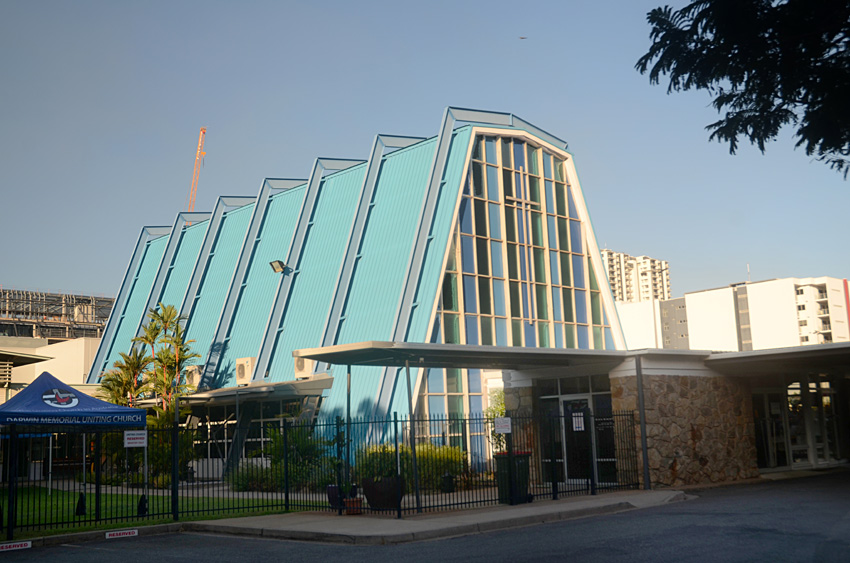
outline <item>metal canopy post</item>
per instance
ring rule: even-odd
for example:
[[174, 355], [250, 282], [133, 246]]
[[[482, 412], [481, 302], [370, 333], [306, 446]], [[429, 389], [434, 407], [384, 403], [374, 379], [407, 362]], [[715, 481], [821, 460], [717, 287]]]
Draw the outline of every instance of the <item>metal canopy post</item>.
[[410, 437], [411, 443], [411, 451], [413, 470], [415, 498], [416, 511], [422, 513], [419, 484], [418, 469], [416, 453], [416, 438], [415, 425], [412, 395], [410, 375], [410, 369], [409, 360], [405, 360], [405, 364], [409, 410]]
[[351, 391], [351, 365], [347, 365], [347, 385], [346, 408], [346, 455], [346, 481], [344, 486], [347, 490], [350, 486], [350, 469], [351, 455], [350, 451], [351, 447], [351, 422], [350, 413]]
[[16, 424], [10, 424], [9, 444], [9, 459], [8, 476], [9, 482], [8, 486], [7, 509], [7, 540], [12, 541], [14, 538], [14, 531], [16, 523], [16, 503], [18, 474], [17, 469], [18, 465], [19, 447], [19, 438]]
[[635, 358], [636, 382], [639, 406], [639, 414], [641, 437], [642, 461], [643, 468], [644, 490], [650, 490], [651, 488], [648, 458], [648, 449], [646, 433], [646, 423], [645, 404], [642, 371], [641, 356], [637, 355]]

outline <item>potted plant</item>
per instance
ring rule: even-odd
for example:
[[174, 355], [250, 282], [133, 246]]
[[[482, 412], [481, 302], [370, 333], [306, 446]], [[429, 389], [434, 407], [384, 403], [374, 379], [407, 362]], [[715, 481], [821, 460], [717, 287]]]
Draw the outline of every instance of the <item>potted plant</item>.
[[343, 485], [341, 492], [339, 486], [334, 484], [328, 485], [326, 489], [329, 504], [332, 508], [337, 509], [344, 508], [346, 505], [345, 501], [351, 499], [357, 498], [357, 493], [358, 489], [356, 484], [349, 483]]
[[[398, 507], [404, 495], [406, 482], [399, 472], [395, 449], [393, 445], [380, 445], [366, 448], [359, 457], [358, 470], [363, 491], [370, 508], [379, 510], [394, 509]], [[401, 452], [405, 458], [410, 455], [408, 450]]]
[[[344, 498], [343, 501], [345, 509], [345, 514], [350, 515], [362, 514], [363, 502], [363, 498], [355, 496], [357, 494], [352, 492], [352, 497]], [[356, 490], [356, 486], [351, 486], [354, 487], [352, 491]]]

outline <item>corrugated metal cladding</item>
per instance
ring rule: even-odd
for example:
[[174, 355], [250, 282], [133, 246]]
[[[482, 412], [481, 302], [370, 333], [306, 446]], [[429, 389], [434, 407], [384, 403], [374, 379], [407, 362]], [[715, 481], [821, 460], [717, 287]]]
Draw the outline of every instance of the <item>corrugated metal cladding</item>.
[[218, 235], [206, 264], [206, 269], [187, 323], [186, 338], [196, 341], [191, 345], [195, 351], [205, 357], [215, 332], [230, 285], [235, 268], [237, 258], [242, 246], [250, 219], [254, 208], [254, 203], [224, 213]]
[[[471, 140], [472, 126], [455, 129], [443, 177], [443, 182], [437, 203], [431, 234], [433, 238], [426, 253], [420, 277], [420, 283], [415, 301], [416, 305], [412, 311], [406, 341], [413, 342], [428, 342], [432, 329], [430, 324], [432, 311], [438, 295], [443, 275], [443, 263], [449, 242], [452, 224], [457, 213], [458, 198], [466, 177], [466, 158]], [[403, 379], [406, 375], [404, 370], [398, 371], [392, 405], [389, 411], [407, 415], [409, 410], [406, 383]], [[417, 379], [417, 370], [411, 370], [411, 384], [415, 387]]]
[[[411, 255], [437, 143], [437, 139], [431, 139], [385, 156], [361, 248], [361, 257], [357, 263], [337, 343], [392, 339], [394, 325]], [[451, 221], [462, 177], [462, 170], [471, 129], [467, 126], [455, 132], [443, 184], [437, 203], [433, 233], [436, 237], [429, 246], [423, 276], [439, 278]], [[363, 415], [373, 413], [383, 368], [354, 366], [352, 370], [351, 400], [353, 412]], [[344, 414], [346, 399], [346, 385], [335, 385], [330, 391], [322, 406], [322, 418]], [[426, 323], [432, 309], [436, 286], [432, 284], [430, 296], [419, 306], [427, 309]], [[397, 393], [402, 395], [404, 408], [396, 412], [407, 413], [406, 386], [396, 385]], [[342, 379], [345, 367], [337, 366], [333, 374]]]
[[361, 257], [357, 260], [343, 315], [346, 319], [342, 322], [335, 344], [372, 340], [391, 340], [398, 301], [404, 286], [406, 264], [410, 256], [417, 228], [417, 223], [428, 182], [428, 176], [436, 144], [436, 138], [384, 156], [361, 244]]
[[443, 277], [443, 264], [451, 231], [451, 227], [457, 212], [458, 197], [466, 176], [465, 162], [471, 140], [472, 127], [468, 126], [455, 130], [443, 178], [443, 184], [437, 204], [431, 234], [433, 238], [424, 260], [419, 288], [415, 301], [417, 305], [412, 312], [406, 341], [415, 342], [428, 342], [431, 330], [430, 321], [432, 311]]
[[203, 221], [184, 228], [181, 237], [171, 268], [158, 301], [166, 305], [172, 305], [179, 311], [187, 290], [209, 222]]
[[326, 176], [321, 183], [311, 226], [307, 230], [300, 261], [296, 268], [295, 277], [291, 285], [287, 309], [282, 322], [282, 330], [269, 369], [270, 380], [274, 382], [294, 380], [294, 364], [291, 352], [296, 349], [321, 345], [322, 337], [354, 217], [366, 170], [363, 164]]
[[[390, 340], [405, 279], [408, 262], [412, 252], [437, 141], [431, 139], [382, 157], [382, 163], [361, 244], [360, 257], [356, 263], [336, 343], [347, 343], [370, 340]], [[364, 415], [374, 412], [374, 402], [383, 368], [353, 367], [351, 389], [352, 412]], [[322, 405], [321, 416], [325, 420], [345, 414], [346, 395], [345, 366], [335, 366], [334, 374], [340, 382], [332, 387]]]
[[140, 262], [127, 298], [126, 304], [104, 363], [94, 374], [111, 369], [115, 361], [120, 360], [120, 352], [128, 352], [132, 346], [132, 340], [136, 335], [138, 327], [144, 316], [148, 299], [162, 260], [169, 237], [164, 235], [146, 243], [144, 254]]
[[286, 260], [297, 220], [307, 186], [292, 189], [272, 196], [257, 240], [231, 326], [228, 339], [215, 376], [216, 386], [223, 387], [235, 385], [235, 360], [244, 357], [256, 357], [266, 328], [270, 312], [281, 276], [270, 268], [269, 263], [274, 260]]

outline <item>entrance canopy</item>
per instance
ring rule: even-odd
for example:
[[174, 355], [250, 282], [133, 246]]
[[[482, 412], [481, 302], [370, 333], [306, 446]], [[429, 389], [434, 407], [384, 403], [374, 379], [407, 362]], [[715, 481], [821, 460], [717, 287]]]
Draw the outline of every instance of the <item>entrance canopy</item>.
[[272, 383], [257, 382], [238, 387], [231, 387], [196, 393], [180, 397], [180, 403], [191, 405], [218, 406], [250, 401], [262, 401], [293, 400], [321, 396], [324, 391], [330, 389], [334, 379], [324, 373], [307, 379], [293, 381]]
[[409, 362], [409, 367], [502, 369], [511, 370], [593, 365], [606, 371], [620, 364], [629, 354], [624, 351], [563, 349], [519, 347], [512, 347], [378, 341], [367, 341], [358, 343], [338, 345], [316, 348], [295, 350], [291, 355], [336, 365], [382, 366], [403, 367]]
[[47, 372], [43, 372], [36, 380], [0, 407], [0, 424], [13, 424], [27, 426], [74, 426], [97, 427], [141, 427], [146, 425], [146, 411], [117, 405], [91, 397], [68, 386]]
[[850, 343], [844, 342], [785, 348], [723, 353], [714, 353], [704, 362], [708, 367], [721, 373], [733, 376], [782, 375], [801, 375], [821, 373], [830, 373], [841, 376], [850, 375]]

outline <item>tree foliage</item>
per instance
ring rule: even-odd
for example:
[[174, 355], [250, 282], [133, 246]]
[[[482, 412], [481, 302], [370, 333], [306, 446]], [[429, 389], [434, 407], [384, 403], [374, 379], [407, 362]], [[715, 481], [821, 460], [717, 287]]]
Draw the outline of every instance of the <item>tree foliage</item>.
[[155, 308], [151, 308], [148, 314], [148, 321], [142, 328], [141, 334], [133, 339], [134, 345], [129, 354], [121, 353], [121, 360], [116, 361], [113, 369], [103, 375], [101, 382], [101, 392], [107, 399], [114, 403], [132, 406], [138, 397], [151, 391], [158, 397], [162, 398], [162, 405], [157, 409], [163, 413], [170, 412], [174, 397], [191, 391], [191, 386], [187, 385], [183, 371], [200, 355], [192, 351], [190, 345], [194, 340], [185, 341], [183, 324], [185, 317], [179, 314], [175, 306], [160, 304]]
[[668, 6], [657, 8], [648, 13], [647, 20], [651, 27], [649, 51], [638, 60], [635, 68], [643, 74], [649, 72], [650, 83], [658, 83], [663, 75], [669, 77], [668, 92], [696, 89], [707, 90], [713, 97], [712, 105], [724, 118], [705, 127], [711, 132], [710, 139], [729, 143], [730, 153], [737, 152], [739, 137], [747, 138], [764, 153], [766, 142], [774, 139], [784, 125], [796, 127], [797, 146], [803, 146], [807, 154], [847, 175], [850, 170], [850, 42], [850, 0], [695, 0], [677, 11]]
[[104, 374], [100, 381], [101, 387], [100, 392], [109, 402], [125, 406], [133, 406], [137, 397], [149, 390], [148, 382], [149, 378], [146, 371], [151, 362], [150, 358], [145, 355], [142, 350], [134, 347], [129, 354], [120, 352], [121, 359], [114, 363], [113, 369]]

